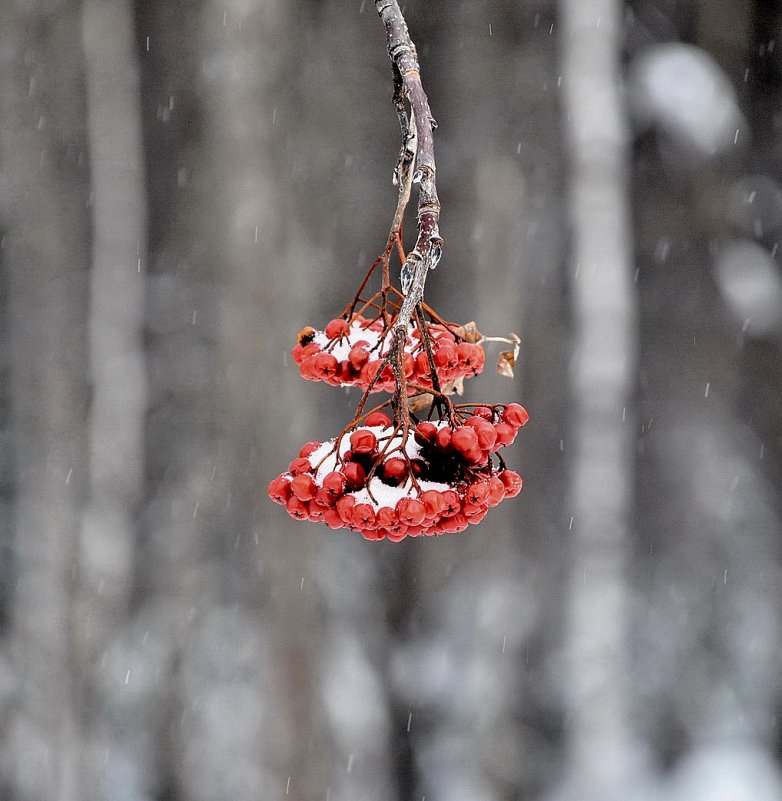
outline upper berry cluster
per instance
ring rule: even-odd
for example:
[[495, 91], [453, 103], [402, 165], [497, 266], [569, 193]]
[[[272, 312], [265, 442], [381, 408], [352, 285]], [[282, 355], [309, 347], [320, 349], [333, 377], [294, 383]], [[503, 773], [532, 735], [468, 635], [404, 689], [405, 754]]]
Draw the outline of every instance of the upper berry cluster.
[[[392, 367], [385, 359], [392, 345], [392, 333], [388, 324], [381, 316], [370, 320], [358, 313], [349, 321], [343, 318], [331, 320], [323, 331], [307, 327], [300, 332], [297, 343], [291, 351], [304, 379], [326, 382], [335, 386], [357, 386], [365, 390], [394, 392], [395, 378]], [[430, 341], [434, 365], [439, 385], [444, 386], [453, 380], [475, 376], [482, 371], [485, 363], [485, 354], [481, 345], [463, 341], [452, 329], [441, 323], [425, 322], [426, 332]], [[417, 326], [406, 338], [402, 362], [402, 368], [409, 385], [409, 394], [432, 386], [432, 370], [422, 334]]]

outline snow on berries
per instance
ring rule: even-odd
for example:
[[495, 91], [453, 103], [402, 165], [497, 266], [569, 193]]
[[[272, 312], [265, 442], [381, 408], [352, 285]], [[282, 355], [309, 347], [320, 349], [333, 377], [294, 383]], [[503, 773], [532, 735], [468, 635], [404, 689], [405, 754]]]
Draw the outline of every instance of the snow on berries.
[[520, 492], [523, 479], [507, 467], [496, 452], [512, 442], [527, 419], [526, 411], [518, 404], [483, 406], [462, 405], [455, 406], [452, 419], [420, 422], [407, 433], [384, 413], [374, 412], [336, 438], [322, 443], [310, 442], [303, 446], [287, 471], [270, 481], [268, 496], [286, 509], [293, 518], [323, 523], [333, 529], [344, 528], [361, 534], [366, 539], [400, 541], [406, 537], [427, 536], [463, 531], [484, 518], [489, 509]]
[[[303, 377], [309, 380], [326, 382], [335, 386], [357, 386], [365, 390], [371, 386], [371, 392], [387, 391], [393, 392], [395, 388], [394, 370], [383, 362], [391, 346], [392, 328], [381, 318], [370, 320], [359, 314], [350, 323], [344, 319], [332, 319], [322, 332], [308, 326], [300, 332], [297, 343], [291, 351]], [[446, 325], [429, 321], [426, 325], [437, 376], [441, 387], [460, 378], [472, 377], [482, 372], [485, 362], [485, 354], [482, 345], [463, 341]], [[402, 368], [408, 382], [416, 387], [432, 388], [431, 367], [419, 329], [415, 327], [407, 338], [402, 359]]]

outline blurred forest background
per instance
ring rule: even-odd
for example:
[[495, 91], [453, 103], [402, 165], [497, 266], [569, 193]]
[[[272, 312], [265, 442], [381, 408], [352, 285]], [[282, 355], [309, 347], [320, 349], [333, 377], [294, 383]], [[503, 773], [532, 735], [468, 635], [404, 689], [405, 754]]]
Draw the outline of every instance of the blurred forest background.
[[525, 491], [465, 534], [392, 545], [293, 521], [266, 499], [266, 486], [307, 440], [332, 437], [352, 416], [357, 396], [301, 380], [288, 353], [300, 328], [337, 315], [385, 241], [396, 196], [390, 180], [400, 144], [384, 32], [371, 0], [5, 0], [0, 11], [0, 798], [10, 801], [369, 801], [669, 801], [779, 801], [782, 712], [782, 391], [782, 4], [774, 0], [407, 0], [405, 10], [434, 115], [445, 256], [428, 282], [428, 299], [446, 318], [522, 337], [521, 362], [513, 383], [488, 372], [467, 386], [467, 400], [522, 401], [533, 416], [509, 459], [525, 478]]

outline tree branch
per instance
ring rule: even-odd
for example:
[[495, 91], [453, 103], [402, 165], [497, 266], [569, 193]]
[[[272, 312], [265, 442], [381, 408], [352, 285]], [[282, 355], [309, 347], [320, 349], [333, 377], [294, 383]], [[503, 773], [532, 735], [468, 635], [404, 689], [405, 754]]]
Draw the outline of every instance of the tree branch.
[[[402, 268], [402, 288], [406, 297], [397, 319], [396, 328], [408, 329], [416, 307], [422, 301], [427, 272], [437, 266], [441, 256], [443, 243], [439, 233], [440, 205], [436, 188], [436, 173], [432, 130], [436, 127], [420, 77], [420, 70], [416, 49], [410, 38], [406, 23], [396, 0], [375, 0], [376, 9], [387, 31], [389, 56], [393, 64], [395, 88], [394, 99], [405, 139], [400, 160], [400, 168], [404, 163], [408, 132], [405, 136], [405, 127], [414, 125], [417, 142], [413, 180], [418, 186], [418, 237]], [[410, 105], [410, 118], [408, 122], [403, 106], [404, 99]]]

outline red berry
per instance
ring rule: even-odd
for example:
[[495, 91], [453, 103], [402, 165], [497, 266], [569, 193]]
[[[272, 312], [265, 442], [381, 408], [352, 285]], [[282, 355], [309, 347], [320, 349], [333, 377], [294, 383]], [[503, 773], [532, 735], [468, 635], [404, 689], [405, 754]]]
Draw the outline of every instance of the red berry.
[[385, 532], [381, 530], [376, 529], [374, 530], [361, 530], [360, 533], [363, 538], [368, 541], [378, 541], [384, 538]]
[[350, 524], [351, 514], [351, 510], [356, 504], [356, 500], [354, 496], [350, 495], [344, 495], [338, 500], [335, 508], [340, 518], [346, 525]]
[[447, 426], [439, 429], [435, 438], [435, 444], [438, 449], [444, 452], [451, 450], [452, 444], [452, 432]]
[[313, 467], [308, 458], [300, 457], [292, 461], [289, 468], [289, 472], [294, 476], [306, 473], [310, 473], [313, 471]]
[[367, 385], [371, 384], [382, 367], [382, 361], [378, 359], [368, 361], [362, 368], [361, 373], [362, 381]]
[[397, 502], [396, 507], [397, 515], [400, 521], [408, 526], [418, 526], [425, 520], [426, 514], [426, 507], [421, 501], [411, 498], [402, 498]]
[[390, 364], [387, 364], [382, 370], [379, 380], [380, 382], [388, 385], [392, 385], [395, 383], [395, 379], [393, 369]]
[[368, 416], [364, 424], [369, 427], [388, 427], [392, 424], [390, 418], [385, 414], [381, 412], [374, 412]]
[[337, 471], [332, 471], [323, 478], [322, 487], [324, 491], [335, 499], [343, 494], [345, 490], [346, 480], [345, 476], [341, 473]]
[[471, 450], [478, 446], [478, 438], [474, 429], [467, 426], [461, 426], [454, 430], [452, 434], [451, 441], [453, 448], [462, 453]]
[[336, 509], [332, 508], [325, 508], [323, 515], [323, 521], [332, 529], [338, 529], [343, 527], [344, 523]]
[[404, 539], [407, 535], [407, 529], [405, 528], [395, 532], [387, 531], [386, 536], [387, 539], [392, 542], [399, 542]]
[[325, 333], [328, 339], [332, 340], [343, 336], [348, 333], [350, 327], [348, 322], [343, 319], [332, 319], [327, 325], [325, 329]]
[[405, 352], [403, 356], [403, 372], [405, 376], [409, 379], [414, 374], [415, 370], [415, 360], [413, 356], [409, 353]]
[[303, 361], [307, 359], [312, 358], [321, 353], [321, 347], [318, 343], [312, 342], [302, 348], [301, 355]]
[[319, 505], [315, 499], [308, 502], [308, 520], [315, 522], [323, 522], [325, 509], [322, 505]]
[[508, 424], [517, 429], [525, 425], [529, 418], [527, 411], [520, 404], [512, 403], [505, 407], [502, 416], [503, 421]]
[[478, 422], [473, 426], [478, 438], [478, 445], [484, 450], [490, 450], [496, 444], [497, 436], [494, 426], [481, 418], [477, 418]]
[[298, 364], [300, 364], [302, 359], [302, 351], [303, 347], [299, 342], [291, 349], [291, 354], [294, 360]]
[[456, 514], [461, 509], [461, 502], [458, 494], [452, 490], [447, 490], [441, 493], [444, 505], [443, 511], [441, 513], [443, 517], [450, 517]]
[[420, 478], [426, 475], [427, 469], [426, 463], [420, 459], [412, 459], [410, 463], [411, 474], [417, 478]]
[[324, 507], [333, 507], [340, 496], [332, 495], [322, 487], [319, 486], [315, 499], [317, 503]]
[[350, 351], [348, 355], [348, 359], [353, 367], [360, 371], [365, 366], [369, 359], [369, 351], [364, 347], [356, 344]]
[[397, 486], [405, 481], [408, 475], [408, 465], [406, 461], [399, 457], [390, 457], [383, 464], [383, 475], [384, 479], [393, 485]]
[[485, 463], [488, 457], [488, 452], [481, 449], [477, 444], [475, 447], [462, 453], [461, 456], [462, 460], [468, 465], [475, 466]]
[[342, 360], [339, 364], [335, 378], [339, 384], [353, 384], [360, 376], [360, 370], [356, 369], [348, 360]]
[[378, 527], [385, 529], [389, 529], [395, 526], [398, 522], [395, 510], [390, 507], [381, 507], [376, 514], [376, 520]]
[[493, 413], [491, 409], [485, 406], [475, 407], [473, 414], [486, 420], [490, 422], [493, 420]]
[[362, 503], [358, 503], [352, 508], [350, 516], [352, 524], [357, 528], [364, 530], [372, 529], [376, 527], [376, 517], [374, 509], [370, 504]]
[[289, 514], [296, 519], [303, 520], [308, 518], [309, 514], [309, 510], [308, 503], [294, 496], [292, 496], [287, 502], [286, 507]]
[[509, 470], [505, 470], [499, 474], [499, 477], [505, 487], [505, 497], [515, 497], [521, 491], [523, 484], [522, 477], [514, 471]]
[[360, 429], [353, 432], [350, 436], [350, 444], [353, 451], [358, 454], [370, 454], [376, 449], [377, 443], [377, 438], [373, 432], [365, 429]]
[[482, 350], [480, 346], [465, 342], [462, 342], [457, 346], [456, 351], [459, 365], [473, 372], [477, 372], [482, 363], [479, 353], [482, 354]]
[[439, 522], [439, 526], [440, 530], [444, 533], [456, 533], [458, 526], [457, 522], [453, 516], [450, 517], [444, 518]]
[[308, 501], [312, 499], [316, 496], [318, 488], [311, 474], [301, 474], [294, 477], [291, 481], [291, 488], [294, 495], [301, 501]]
[[496, 450], [500, 447], [510, 445], [515, 439], [517, 430], [507, 423], [499, 423], [494, 426], [497, 436], [497, 440], [493, 449]]
[[427, 519], [433, 519], [438, 517], [445, 508], [445, 502], [441, 493], [436, 490], [425, 490], [420, 497], [425, 506]]
[[339, 364], [338, 360], [331, 353], [320, 353], [312, 359], [313, 371], [323, 379], [329, 378], [335, 376], [338, 370]]
[[456, 349], [450, 345], [441, 345], [434, 355], [434, 360], [436, 365], [441, 368], [448, 369], [455, 369], [458, 365], [459, 361]]
[[348, 462], [344, 468], [344, 474], [348, 489], [352, 491], [364, 487], [366, 482], [366, 471], [362, 465], [356, 462]]
[[505, 496], [505, 486], [500, 478], [496, 476], [491, 476], [488, 481], [489, 491], [488, 504], [493, 507], [499, 504]]
[[426, 352], [422, 351], [417, 354], [415, 358], [416, 371], [421, 377], [430, 375], [431, 369]]
[[282, 474], [271, 481], [268, 488], [268, 495], [271, 500], [281, 505], [285, 505], [292, 494], [290, 483]]
[[468, 487], [464, 498], [471, 504], [476, 505], [480, 505], [488, 502], [490, 491], [488, 484], [485, 482], [475, 482]]
[[483, 517], [487, 510], [487, 506], [480, 504], [475, 504], [465, 501], [462, 505], [461, 512], [466, 518], [471, 519], [479, 516]]
[[453, 524], [455, 525], [455, 531], [458, 532], [468, 529], [469, 521], [463, 513], [459, 512], [452, 517]]
[[312, 454], [316, 450], [320, 447], [321, 443], [312, 441], [304, 444], [299, 451], [299, 457], [305, 458]]
[[438, 431], [437, 427], [432, 422], [422, 422], [417, 425], [415, 430], [414, 437], [417, 443], [422, 446], [433, 443]]
[[310, 356], [302, 359], [300, 366], [300, 373], [305, 379], [312, 380], [320, 380], [320, 377], [314, 365], [314, 357]]

